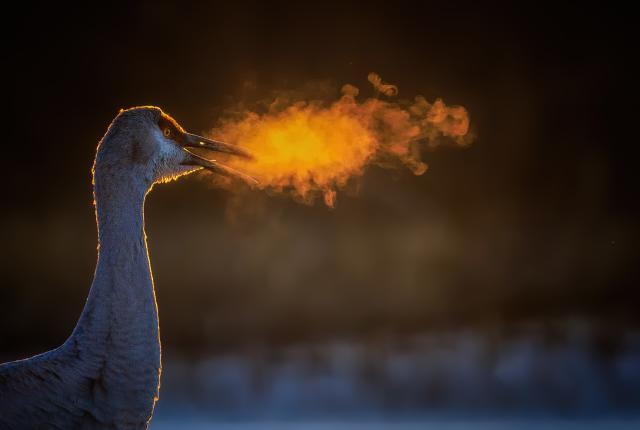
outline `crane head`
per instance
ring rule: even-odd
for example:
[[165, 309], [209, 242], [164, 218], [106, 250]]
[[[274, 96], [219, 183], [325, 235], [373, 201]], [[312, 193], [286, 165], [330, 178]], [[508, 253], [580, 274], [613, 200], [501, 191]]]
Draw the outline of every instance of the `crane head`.
[[[235, 145], [207, 138], [185, 131], [178, 122], [159, 108], [151, 106], [144, 106], [123, 110], [116, 116], [100, 144], [96, 161], [96, 168], [99, 160], [106, 165], [116, 165], [140, 172], [149, 183], [169, 181], [178, 177], [201, 169], [205, 169], [218, 174], [240, 179], [251, 185], [258, 183], [255, 179], [243, 173], [218, 162], [191, 152], [195, 148], [214, 152], [230, 154], [238, 157], [252, 158], [247, 150]], [[121, 166], [126, 162], [128, 166]]]

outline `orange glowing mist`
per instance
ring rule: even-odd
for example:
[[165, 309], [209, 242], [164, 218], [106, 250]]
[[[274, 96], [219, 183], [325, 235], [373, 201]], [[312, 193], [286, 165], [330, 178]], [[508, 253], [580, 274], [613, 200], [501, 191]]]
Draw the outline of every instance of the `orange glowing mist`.
[[[387, 167], [399, 164], [405, 165], [417, 175], [423, 174], [428, 166], [420, 159], [421, 145], [435, 146], [444, 138], [453, 143], [463, 145], [470, 143], [468, 114], [465, 108], [458, 106], [447, 107], [439, 98], [432, 104], [419, 95], [412, 103], [393, 102], [372, 97], [361, 102], [357, 100], [359, 90], [351, 85], [344, 85], [341, 98], [329, 105], [319, 100], [287, 102], [277, 98], [265, 114], [245, 111], [236, 119], [228, 119], [210, 133], [214, 136], [249, 149], [256, 157], [252, 160], [229, 159], [229, 165], [259, 179], [259, 188], [280, 192], [290, 192], [304, 201], [311, 203], [320, 192], [328, 206], [334, 206], [337, 190], [345, 186], [350, 178], [361, 176], [367, 164], [374, 163]], [[371, 73], [368, 78], [377, 94], [391, 97], [397, 95], [398, 87], [383, 82], [377, 74]]]

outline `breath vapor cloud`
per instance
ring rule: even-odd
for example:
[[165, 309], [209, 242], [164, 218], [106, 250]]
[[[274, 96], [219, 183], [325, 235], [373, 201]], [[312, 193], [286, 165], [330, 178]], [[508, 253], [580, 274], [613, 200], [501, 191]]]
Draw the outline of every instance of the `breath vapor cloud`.
[[424, 145], [432, 148], [446, 142], [463, 146], [470, 144], [468, 112], [461, 106], [448, 106], [440, 99], [430, 102], [418, 95], [412, 102], [390, 100], [398, 94], [398, 88], [383, 81], [377, 73], [370, 73], [368, 79], [375, 92], [375, 96], [359, 101], [359, 89], [349, 84], [342, 86], [340, 98], [332, 102], [317, 100], [294, 101], [283, 95], [277, 97], [263, 113], [245, 110], [225, 120], [209, 133], [212, 137], [232, 142], [250, 150], [256, 157], [251, 160], [228, 160], [231, 166], [258, 179], [260, 188], [276, 192], [290, 193], [298, 199], [311, 203], [321, 194], [327, 206], [335, 206], [336, 191], [345, 186], [350, 179], [360, 177], [368, 164], [374, 163], [387, 168], [404, 165], [417, 175], [423, 174], [428, 168], [420, 157]]

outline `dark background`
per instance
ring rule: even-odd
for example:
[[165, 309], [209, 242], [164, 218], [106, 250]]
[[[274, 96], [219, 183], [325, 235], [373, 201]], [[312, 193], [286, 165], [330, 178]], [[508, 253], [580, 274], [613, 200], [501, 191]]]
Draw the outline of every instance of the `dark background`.
[[336, 210], [258, 193], [234, 206], [234, 192], [217, 189], [198, 176], [156, 187], [146, 203], [146, 221], [165, 349], [197, 352], [254, 343], [275, 344], [339, 337], [390, 336], [459, 327], [493, 327], [503, 334], [534, 320], [552, 335], [555, 322], [578, 318], [595, 327], [597, 343], [614, 349], [618, 331], [637, 326], [639, 301], [637, 248], [639, 207], [636, 182], [637, 99], [630, 68], [636, 50], [631, 12], [576, 3], [531, 6], [445, 2], [279, 3], [238, 1], [197, 6], [147, 2], [104, 6], [51, 4], [17, 6], [17, 11], [4, 15], [6, 111], [3, 137], [3, 208], [0, 218], [0, 352], [7, 359], [58, 346], [71, 331], [82, 308], [92, 278], [96, 244], [90, 172], [96, 144], [119, 109], [142, 104], [159, 105], [194, 133], [211, 130], [220, 114], [239, 100], [256, 101], [275, 89], [295, 89], [315, 80], [355, 84], [367, 95], [366, 75], [372, 70], [400, 88], [400, 97], [423, 96], [467, 107], [477, 139], [469, 149], [446, 148], [424, 154], [431, 169], [423, 176], [371, 167], [361, 181], [358, 196], [339, 192]]

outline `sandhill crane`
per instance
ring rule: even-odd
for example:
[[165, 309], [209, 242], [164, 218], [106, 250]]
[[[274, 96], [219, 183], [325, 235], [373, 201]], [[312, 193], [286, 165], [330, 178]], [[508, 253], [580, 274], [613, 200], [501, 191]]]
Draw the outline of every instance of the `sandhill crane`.
[[185, 132], [176, 121], [156, 107], [144, 106], [121, 111], [112, 122], [98, 146], [93, 169], [93, 187], [99, 246], [97, 265], [87, 301], [72, 335], [58, 348], [31, 358], [0, 365], [0, 429], [146, 429], [158, 398], [161, 367], [161, 351], [156, 301], [144, 230], [143, 208], [146, 195], [154, 185], [203, 168], [222, 174], [239, 177], [249, 182], [254, 179], [214, 161], [203, 158], [186, 149], [196, 147], [248, 157], [248, 153], [241, 148]]

